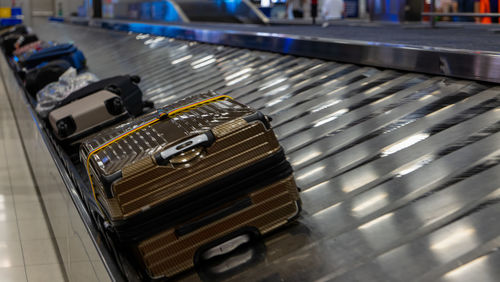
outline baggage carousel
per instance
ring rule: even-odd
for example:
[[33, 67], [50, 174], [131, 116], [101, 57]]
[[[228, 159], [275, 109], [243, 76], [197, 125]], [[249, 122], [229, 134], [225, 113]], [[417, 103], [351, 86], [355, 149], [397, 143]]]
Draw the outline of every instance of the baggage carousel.
[[[87, 57], [90, 71], [102, 78], [119, 74], [139, 74], [142, 78], [140, 85], [146, 97], [160, 107], [186, 96], [210, 89], [228, 95], [255, 108], [272, 117], [272, 124], [294, 170], [303, 203], [303, 210], [298, 222], [271, 234], [259, 242], [241, 247], [231, 255], [204, 265], [176, 278], [187, 281], [408, 281], [412, 280], [427, 281], [498, 281], [500, 277], [500, 132], [500, 87], [490, 83], [368, 66], [204, 43], [180, 39], [43, 21], [34, 25], [35, 32], [44, 40], [74, 41]], [[61, 225], [51, 214], [52, 204], [64, 202], [72, 230], [85, 244], [88, 254], [96, 253], [100, 260], [90, 259], [93, 268], [105, 280], [104, 267], [112, 280], [139, 280], [136, 271], [125, 265], [124, 277], [105, 245], [77, 191], [85, 182], [78, 170], [48, 135], [19, 90], [8, 86], [25, 147], [53, 229]], [[65, 242], [57, 242], [65, 267], [72, 262], [72, 253], [64, 250]], [[11, 84], [3, 58], [2, 73], [7, 84]], [[46, 156], [53, 158], [47, 164]]]

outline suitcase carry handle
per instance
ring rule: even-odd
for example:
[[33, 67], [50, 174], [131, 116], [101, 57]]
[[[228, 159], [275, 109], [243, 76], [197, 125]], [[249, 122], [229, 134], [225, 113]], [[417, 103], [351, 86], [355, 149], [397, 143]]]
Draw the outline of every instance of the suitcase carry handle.
[[214, 134], [210, 131], [205, 133], [191, 138], [165, 150], [156, 154], [155, 156], [155, 160], [158, 165], [165, 165], [169, 164], [169, 160], [173, 157], [181, 153], [200, 146], [208, 147], [214, 142], [215, 138]]
[[194, 266], [199, 267], [202, 262], [209, 260], [217, 256], [222, 256], [232, 252], [241, 245], [258, 240], [261, 236], [260, 231], [256, 227], [250, 226], [244, 226], [230, 233], [216, 239], [199, 247], [196, 251], [193, 258]]
[[202, 281], [219, 281], [238, 273], [244, 267], [255, 265], [263, 260], [266, 255], [266, 247], [262, 240], [252, 240], [251, 244], [246, 244], [239, 247], [229, 254], [216, 257], [207, 261], [203, 261], [201, 264], [196, 266], [198, 274]]

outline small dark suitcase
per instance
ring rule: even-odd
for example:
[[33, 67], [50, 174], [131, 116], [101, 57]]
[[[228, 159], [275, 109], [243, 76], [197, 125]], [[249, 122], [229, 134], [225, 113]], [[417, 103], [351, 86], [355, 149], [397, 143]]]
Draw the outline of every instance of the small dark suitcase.
[[35, 68], [29, 70], [25, 73], [23, 73], [25, 83], [25, 87], [29, 94], [34, 97], [37, 93], [39, 91], [49, 83], [57, 81], [64, 72], [71, 67], [71, 64], [64, 60], [55, 60], [38, 66]]
[[17, 25], [1, 29], [0, 32], [0, 40], [6, 36], [12, 34], [26, 34], [30, 33], [30, 32], [29, 28], [25, 26], [20, 24], [21, 25]]
[[7, 56], [11, 56], [14, 50], [21, 47], [39, 40], [37, 36], [34, 34], [11, 34], [3, 38], [2, 45]]
[[92, 206], [99, 206], [97, 222], [102, 224], [105, 235], [117, 248], [134, 257], [133, 261], [151, 278], [170, 277], [194, 266], [199, 259], [208, 259], [233, 250], [237, 245], [247, 242], [253, 237], [265, 234], [296, 218], [300, 210], [300, 201], [291, 166], [287, 161], [266, 116], [223, 95], [217, 96], [212, 93], [189, 97], [159, 110], [101, 133], [83, 142], [80, 151], [80, 159], [86, 166], [92, 189]]
[[94, 133], [98, 130], [102, 128], [116, 123], [132, 116], [137, 116], [141, 114], [143, 110], [142, 92], [137, 84], [141, 79], [137, 76], [118, 76], [102, 80], [88, 85], [72, 93], [63, 100], [58, 103], [53, 110], [49, 112], [48, 119], [54, 134], [60, 141], [72, 142]]

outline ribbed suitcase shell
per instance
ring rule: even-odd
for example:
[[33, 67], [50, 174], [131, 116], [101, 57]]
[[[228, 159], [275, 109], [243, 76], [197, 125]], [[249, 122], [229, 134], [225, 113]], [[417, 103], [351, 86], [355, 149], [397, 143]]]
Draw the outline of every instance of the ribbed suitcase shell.
[[[271, 128], [261, 120], [254, 120], [247, 122], [245, 118], [256, 114], [256, 111], [235, 101], [225, 99], [201, 105], [136, 131], [110, 144], [91, 155], [89, 162], [89, 169], [94, 185], [97, 200], [112, 222], [125, 222], [129, 219], [189, 193], [252, 165], [281, 152], [281, 148]], [[151, 277], [171, 276], [193, 266], [193, 260], [199, 247], [233, 232], [245, 226], [253, 228], [260, 234], [264, 234], [282, 225], [299, 213], [299, 197], [293, 177], [290, 173], [285, 178], [253, 191], [242, 197], [250, 199], [251, 204], [232, 214], [216, 220], [185, 234], [176, 234], [176, 229], [180, 226], [173, 226], [138, 242], [135, 249], [140, 260]], [[190, 158], [190, 153], [195, 154], [200, 153], [194, 149], [186, 154], [172, 158], [169, 165], [157, 165], [154, 155], [185, 140], [204, 133], [209, 130], [215, 135], [215, 141], [210, 146], [200, 149], [202, 156], [183, 164], [181, 158]], [[80, 151], [82, 162], [86, 163], [90, 152], [111, 140], [157, 117], [159, 113], [155, 112], [118, 126], [83, 142]], [[161, 110], [165, 112], [204, 99], [210, 98], [214, 94], [202, 94], [182, 100]], [[112, 197], [106, 194], [102, 177], [115, 175], [119, 171], [122, 176], [111, 184]], [[193, 209], [194, 217], [199, 219], [216, 213], [233, 203], [228, 203], [198, 216]]]
[[170, 277], [194, 266], [194, 258], [199, 248], [205, 244], [232, 233], [243, 227], [251, 227], [256, 229], [261, 236], [282, 226], [296, 217], [300, 210], [299, 203], [299, 193], [292, 175], [285, 179], [262, 188], [247, 196], [252, 200], [252, 205], [233, 214], [211, 223], [189, 234], [178, 237], [175, 233], [175, 228], [168, 229], [150, 238], [139, 243], [138, 248], [139, 256], [143, 258], [144, 263], [151, 277], [159, 278], [164, 276]]
[[[112, 184], [113, 197], [104, 199], [113, 207], [110, 211], [113, 220], [125, 219], [130, 216], [137, 214], [193, 188], [209, 183], [218, 177], [228, 174], [280, 150], [279, 144], [272, 130], [266, 129], [264, 123], [257, 121], [248, 123], [241, 118], [257, 112], [232, 100], [221, 100], [198, 107], [135, 132], [95, 153], [90, 160], [91, 172], [94, 176], [92, 179], [96, 190], [105, 195], [101, 177], [112, 175], [118, 171], [122, 171], [122, 178]], [[214, 144], [205, 150], [203, 159], [193, 163], [188, 167], [157, 166], [152, 155], [187, 138], [203, 133], [208, 130], [212, 130], [217, 140]], [[87, 160], [88, 153], [107, 141], [155, 116], [153, 113], [145, 118], [121, 126], [111, 133], [102, 134], [82, 143], [81, 158], [84, 164]], [[211, 97], [207, 94], [189, 98], [169, 107], [174, 108]]]

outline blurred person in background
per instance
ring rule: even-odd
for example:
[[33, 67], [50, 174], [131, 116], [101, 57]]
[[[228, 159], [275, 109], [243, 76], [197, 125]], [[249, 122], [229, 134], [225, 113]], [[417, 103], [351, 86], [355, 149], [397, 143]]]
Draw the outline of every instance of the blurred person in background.
[[287, 0], [286, 5], [288, 17], [290, 19], [299, 18], [303, 18], [304, 16], [304, 7], [306, 3], [306, 0]]
[[[454, 12], [452, 11], [456, 10], [456, 2], [454, 2], [451, 0], [436, 0], [435, 2], [435, 6], [436, 12], [447, 13]], [[444, 16], [440, 19], [443, 21], [449, 21], [452, 19], [448, 16]], [[471, 0], [473, 1], [475, 0]]]
[[[492, 1], [498, 2], [498, 0], [435, 0], [435, 7], [437, 12], [448, 13], [452, 12], [471, 13], [476, 12], [480, 12], [480, 1], [488, 4]], [[451, 18], [448, 16], [444, 16], [440, 19], [443, 21], [448, 21], [452, 20], [455, 21], [470, 22], [474, 21], [474, 17], [459, 17], [455, 16]], [[495, 10], [497, 5], [494, 4], [495, 5], [491, 6]], [[480, 21], [476, 17], [476, 22]], [[482, 6], [487, 7], [487, 4]], [[486, 8], [485, 11], [489, 9], [490, 8]]]
[[[477, 0], [455, 0], [453, 3], [453, 11], [456, 12], [468, 13], [479, 12], [479, 1]], [[472, 22], [476, 19], [472, 17], [457, 17], [455, 21]]]
[[[485, 13], [499, 13], [499, 9], [500, 3], [499, 5], [500, 0], [480, 0], [478, 6], [476, 3], [475, 9], [476, 7], [476, 12]], [[482, 17], [479, 21], [484, 24], [499, 23], [500, 23], [499, 17]], [[477, 19], [476, 22], [478, 21]]]
[[323, 26], [323, 27], [327, 27], [329, 25], [329, 21], [337, 20], [342, 19], [345, 10], [345, 6], [343, 0], [323, 0], [321, 7], [321, 16], [324, 21]]

